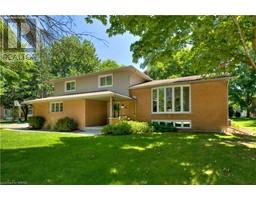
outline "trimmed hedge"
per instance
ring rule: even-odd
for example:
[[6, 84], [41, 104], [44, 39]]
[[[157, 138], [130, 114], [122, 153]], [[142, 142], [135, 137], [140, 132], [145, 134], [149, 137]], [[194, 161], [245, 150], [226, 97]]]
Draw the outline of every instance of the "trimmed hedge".
[[45, 118], [40, 116], [33, 116], [28, 118], [28, 122], [31, 128], [34, 129], [40, 129], [44, 126], [45, 120]]
[[156, 122], [152, 122], [151, 125], [153, 127], [154, 131], [159, 132], [177, 132], [177, 128], [175, 127], [174, 127], [173, 123], [171, 124], [159, 124]]
[[152, 127], [146, 122], [127, 121], [126, 121], [122, 121], [114, 125], [107, 125], [103, 127], [102, 132], [103, 134], [110, 135], [122, 135], [139, 134], [147, 134], [152, 132]]
[[54, 130], [59, 131], [73, 131], [78, 129], [78, 125], [76, 121], [73, 119], [68, 117], [64, 117], [64, 118], [59, 119], [54, 126]]

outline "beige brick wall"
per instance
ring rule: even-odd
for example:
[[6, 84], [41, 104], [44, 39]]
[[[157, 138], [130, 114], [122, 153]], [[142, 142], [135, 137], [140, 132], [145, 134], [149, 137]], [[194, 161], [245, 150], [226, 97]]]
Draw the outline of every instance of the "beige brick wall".
[[86, 117], [85, 122], [86, 126], [93, 126], [106, 125], [108, 120], [107, 115], [107, 101], [90, 100], [86, 100], [86, 111], [85, 109]]
[[130, 92], [132, 96], [136, 96], [137, 100], [136, 103], [137, 111], [136, 119], [140, 121], [148, 121], [160, 119], [181, 120], [191, 120], [192, 124], [192, 129], [197, 130], [201, 130], [208, 131], [206, 130], [214, 131], [218, 131], [224, 129], [227, 125], [228, 111], [227, 80], [216, 80], [212, 81], [197, 82], [191, 83], [191, 114], [151, 114], [151, 88], [135, 89], [131, 90]]
[[49, 125], [54, 125], [58, 119], [65, 117], [70, 117], [77, 121], [79, 125], [79, 128], [83, 128], [85, 125], [85, 100], [72, 100], [68, 101], [63, 101], [63, 112], [50, 112], [49, 108], [50, 104], [49, 102], [39, 103], [37, 103], [33, 104], [33, 112], [34, 116], [43, 116], [46, 120], [45, 126]]

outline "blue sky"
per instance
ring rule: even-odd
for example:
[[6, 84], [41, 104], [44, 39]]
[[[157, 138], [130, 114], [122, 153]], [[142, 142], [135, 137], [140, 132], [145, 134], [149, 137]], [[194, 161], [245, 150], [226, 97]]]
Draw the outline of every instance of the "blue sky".
[[108, 42], [108, 46], [105, 45], [102, 41], [89, 37], [85, 38], [91, 41], [94, 45], [96, 49], [98, 57], [103, 60], [108, 59], [112, 59], [116, 61], [120, 64], [127, 65], [132, 65], [138, 68], [139, 70], [139, 64], [136, 64], [132, 62], [132, 53], [130, 50], [130, 45], [139, 38], [134, 36], [128, 33], [121, 35], [114, 36], [110, 38], [108, 36], [106, 33], [106, 27], [103, 25], [97, 20], [95, 20], [93, 24], [86, 24], [84, 20], [85, 16], [74, 16], [76, 27], [74, 27], [74, 31], [81, 32], [90, 32], [95, 36], [102, 39], [106, 40]]

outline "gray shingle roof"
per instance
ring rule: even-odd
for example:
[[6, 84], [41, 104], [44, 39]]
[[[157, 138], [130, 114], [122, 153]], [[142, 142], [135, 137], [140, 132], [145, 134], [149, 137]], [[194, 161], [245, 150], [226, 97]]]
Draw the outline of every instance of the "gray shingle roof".
[[181, 77], [168, 79], [156, 80], [151, 81], [136, 85], [130, 87], [130, 89], [143, 88], [145, 87], [158, 86], [169, 84], [182, 83], [186, 83], [196, 81], [202, 81], [218, 79], [226, 79], [231, 77], [228, 75], [214, 76], [216, 77], [210, 76], [194, 75], [192, 76]]

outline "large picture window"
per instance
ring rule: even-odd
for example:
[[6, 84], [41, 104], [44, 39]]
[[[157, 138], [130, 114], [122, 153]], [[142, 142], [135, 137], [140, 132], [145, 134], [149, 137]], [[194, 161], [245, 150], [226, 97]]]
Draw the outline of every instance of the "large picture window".
[[190, 88], [189, 84], [184, 86], [170, 86], [155, 88], [152, 89], [152, 113], [183, 113], [190, 112], [190, 103], [191, 105], [190, 98]]

